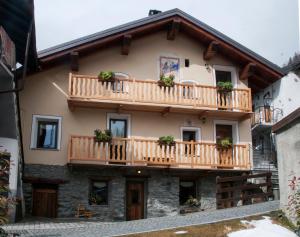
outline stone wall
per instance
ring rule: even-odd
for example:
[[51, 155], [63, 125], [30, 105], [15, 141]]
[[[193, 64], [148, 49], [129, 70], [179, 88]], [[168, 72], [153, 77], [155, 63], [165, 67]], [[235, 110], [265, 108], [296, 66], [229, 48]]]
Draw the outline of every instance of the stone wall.
[[[179, 213], [179, 182], [181, 175], [189, 176], [194, 174], [196, 178], [198, 199], [201, 199], [201, 204], [203, 201], [203, 209], [215, 209], [215, 196], [216, 190], [215, 179], [215, 175], [199, 178], [200, 171], [181, 171], [180, 174], [169, 170], [143, 169], [140, 178], [135, 168], [106, 167], [98, 168], [90, 168], [84, 167], [72, 168], [65, 166], [33, 165], [25, 165], [25, 177], [36, 177], [50, 179], [61, 179], [66, 182], [58, 185], [58, 217], [74, 217], [78, 204], [82, 204], [94, 213], [94, 216], [101, 221], [118, 221], [126, 219], [125, 209], [126, 195], [126, 180], [137, 179], [145, 181], [145, 217], [157, 217], [169, 215], [175, 215]], [[89, 182], [90, 178], [109, 179], [108, 185], [109, 195], [109, 204], [104, 206], [89, 205], [88, 201], [89, 189]], [[32, 199], [32, 187], [31, 183], [24, 183], [23, 187], [27, 213], [31, 213]]]

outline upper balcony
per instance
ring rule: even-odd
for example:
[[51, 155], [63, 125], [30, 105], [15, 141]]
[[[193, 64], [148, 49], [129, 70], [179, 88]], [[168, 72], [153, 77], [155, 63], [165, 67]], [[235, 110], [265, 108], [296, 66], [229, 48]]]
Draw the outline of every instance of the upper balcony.
[[217, 87], [196, 84], [192, 85], [188, 84], [177, 83], [172, 87], [164, 87], [159, 85], [158, 81], [150, 80], [122, 79], [116, 79], [112, 81], [105, 82], [101, 81], [95, 76], [80, 75], [70, 74], [69, 83], [69, 94], [68, 103], [71, 108], [77, 106], [107, 108], [113, 108], [119, 110], [134, 110], [159, 112], [166, 114], [171, 112], [199, 114], [206, 113], [206, 115], [231, 117], [232, 118], [238, 118], [250, 113], [252, 108], [251, 93], [251, 89], [233, 89], [231, 92], [225, 93], [218, 92]]

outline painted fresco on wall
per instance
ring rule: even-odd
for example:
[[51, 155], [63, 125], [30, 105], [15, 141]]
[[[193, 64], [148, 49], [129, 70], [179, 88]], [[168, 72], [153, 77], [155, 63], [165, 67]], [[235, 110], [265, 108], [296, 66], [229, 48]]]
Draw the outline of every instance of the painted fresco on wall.
[[180, 63], [179, 58], [167, 57], [160, 57], [160, 75], [165, 75], [167, 76], [172, 74], [175, 76], [175, 80], [178, 79], [179, 79], [179, 71]]

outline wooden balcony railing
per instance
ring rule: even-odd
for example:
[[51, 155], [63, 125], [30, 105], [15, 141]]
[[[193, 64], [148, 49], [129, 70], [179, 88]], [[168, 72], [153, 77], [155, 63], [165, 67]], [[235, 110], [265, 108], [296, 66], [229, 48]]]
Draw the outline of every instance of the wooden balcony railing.
[[168, 106], [187, 106], [193, 108], [220, 109], [234, 110], [246, 112], [251, 112], [251, 89], [235, 89], [231, 92], [226, 94], [218, 92], [216, 87], [212, 86], [198, 85], [190, 85], [178, 83], [175, 83], [174, 87], [162, 87], [158, 85], [157, 81], [147, 80], [123, 79], [117, 79], [113, 82], [106, 82], [98, 81], [98, 77], [92, 76], [70, 74], [69, 89], [69, 99], [97, 102], [98, 101], [110, 101], [129, 102], [132, 104], [145, 103]]
[[184, 142], [180, 141], [176, 142], [175, 146], [160, 146], [157, 142], [157, 140], [149, 139], [125, 138], [114, 138], [111, 143], [103, 143], [95, 142], [93, 136], [71, 136], [69, 143], [68, 163], [73, 163], [108, 164], [119, 164], [133, 166], [139, 166], [143, 165], [154, 166], [165, 166], [174, 168], [218, 169], [250, 169], [250, 163], [249, 146], [245, 144], [241, 145], [234, 145], [232, 149], [222, 150], [218, 149], [215, 143], [199, 142]]

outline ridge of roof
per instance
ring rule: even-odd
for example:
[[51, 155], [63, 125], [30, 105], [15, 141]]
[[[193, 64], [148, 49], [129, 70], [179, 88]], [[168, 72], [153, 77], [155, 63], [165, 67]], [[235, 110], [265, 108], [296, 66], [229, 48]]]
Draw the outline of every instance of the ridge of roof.
[[38, 54], [38, 58], [46, 57], [59, 52], [63, 50], [70, 49], [77, 46], [94, 41], [124, 31], [137, 27], [150, 23], [171, 17], [177, 15], [188, 20], [194, 24], [227, 43], [233, 46], [238, 49], [244, 53], [249, 55], [274, 70], [283, 75], [285, 72], [282, 68], [246, 47], [222, 33], [194, 17], [177, 8], [173, 9], [149, 16], [114, 27], [92, 34], [73, 40], [39, 51]]

